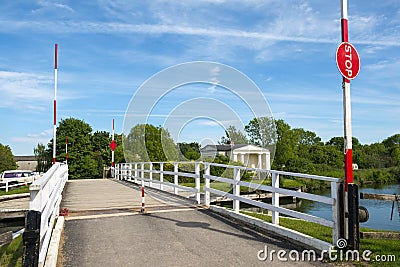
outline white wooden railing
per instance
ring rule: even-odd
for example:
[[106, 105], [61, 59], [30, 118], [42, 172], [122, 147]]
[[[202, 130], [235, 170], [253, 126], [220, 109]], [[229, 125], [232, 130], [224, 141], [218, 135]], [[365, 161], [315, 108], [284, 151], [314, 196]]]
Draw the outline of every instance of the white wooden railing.
[[30, 196], [29, 209], [40, 212], [41, 213], [40, 232], [39, 262], [39, 266], [42, 266], [45, 260], [54, 224], [55, 219], [59, 214], [60, 205], [62, 198], [62, 194], [65, 184], [68, 179], [68, 165], [61, 163], [55, 163], [41, 178], [33, 182], [30, 186]]
[[[142, 162], [140, 163], [127, 163], [117, 164], [115, 170], [117, 180], [118, 179], [129, 180], [138, 183], [138, 181], [142, 181], [147, 182], [149, 187], [160, 189], [160, 190], [173, 192], [174, 194], [178, 195], [180, 191], [191, 192], [195, 194], [197, 203], [200, 204], [200, 162]], [[184, 177], [194, 179], [195, 187], [184, 186], [179, 184], [179, 177]], [[179, 164], [184, 164], [189, 167], [193, 166], [193, 172], [187, 172], [179, 171]], [[164, 175], [169, 175], [173, 176], [173, 183], [164, 180]], [[173, 171], [164, 170], [165, 164], [173, 164]], [[154, 174], [158, 174], [158, 179], [154, 179]], [[153, 165], [158, 165], [159, 169], [155, 169]]]
[[[332, 243], [334, 246], [339, 238], [339, 187], [341, 180], [336, 178], [305, 174], [287, 172], [220, 164], [203, 162], [141, 162], [139, 163], [131, 163], [117, 164], [115, 170], [117, 179], [129, 180], [138, 183], [138, 181], [145, 181], [151, 187], [156, 187], [161, 190], [168, 191], [178, 194], [180, 189], [195, 193], [197, 202], [200, 203], [200, 176], [204, 183], [204, 204], [210, 207], [210, 194], [222, 196], [233, 200], [233, 208], [234, 212], [239, 213], [241, 202], [272, 211], [272, 224], [279, 225], [279, 216], [282, 214], [292, 217], [305, 220], [332, 228]], [[327, 219], [281, 207], [279, 201], [280, 194], [327, 204], [331, 206], [332, 215], [332, 219]], [[330, 196], [324, 196], [282, 188], [279, 185], [279, 180], [284, 176], [300, 178], [323, 181], [330, 183], [331, 192]], [[255, 190], [268, 192], [272, 193], [272, 203], [270, 204], [254, 200], [240, 195], [240, 187], [246, 187]], [[245, 181], [241, 181], [241, 173], [250, 172], [256, 176], [270, 177], [272, 181], [271, 185], [264, 185]], [[215, 176], [210, 174], [211, 166], [224, 168], [232, 170], [233, 174], [231, 178]], [[225, 183], [234, 189], [232, 193], [225, 192], [212, 187], [212, 182]], [[195, 179], [195, 187], [190, 187], [179, 185], [179, 177], [189, 177]], [[179, 164], [190, 164], [194, 165], [193, 171], [187, 172], [179, 171]], [[173, 164], [175, 171], [164, 171], [165, 164]], [[175, 179], [173, 183], [164, 180], [164, 175], [173, 175]], [[153, 174], [158, 174], [158, 178], [154, 178]], [[156, 164], [158, 169], [153, 169]]]
[[11, 181], [11, 182], [6, 179], [4, 179], [4, 182], [1, 182], [2, 186], [0, 186], [0, 189], [5, 189], [6, 193], [7, 192], [11, 189], [10, 188], [22, 186], [30, 184], [35, 180], [37, 180], [39, 176], [35, 176], [26, 177], [18, 179], [17, 183], [15, 180]]

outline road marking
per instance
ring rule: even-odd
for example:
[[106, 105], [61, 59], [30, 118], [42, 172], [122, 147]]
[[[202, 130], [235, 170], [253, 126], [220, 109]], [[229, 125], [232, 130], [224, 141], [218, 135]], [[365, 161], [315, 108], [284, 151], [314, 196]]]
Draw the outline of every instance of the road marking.
[[175, 212], [190, 211], [208, 209], [205, 207], [194, 207], [192, 208], [181, 208], [173, 209], [155, 210], [151, 210], [151, 208], [148, 208], [145, 213], [140, 213], [140, 210], [129, 212], [121, 212], [105, 214], [97, 214], [85, 215], [69, 216], [65, 216], [65, 221], [75, 220], [94, 219], [105, 218], [118, 217], [129, 216], [145, 214], [162, 213]]

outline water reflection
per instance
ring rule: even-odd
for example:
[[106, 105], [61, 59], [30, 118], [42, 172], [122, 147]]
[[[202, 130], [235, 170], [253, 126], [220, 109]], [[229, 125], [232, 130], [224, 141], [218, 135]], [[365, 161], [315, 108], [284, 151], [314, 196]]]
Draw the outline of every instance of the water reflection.
[[[392, 202], [375, 200], [368, 200], [360, 199], [359, 204], [367, 208], [370, 216], [368, 221], [360, 224], [360, 226], [375, 229], [400, 231], [400, 218], [397, 203], [395, 203], [392, 221], [391, 219]], [[313, 202], [308, 200], [302, 200], [301, 205], [296, 210], [312, 215], [332, 220], [331, 206], [326, 204]], [[360, 188], [358, 192], [380, 194], [396, 194], [400, 195], [400, 184], [394, 184], [392, 185], [387, 185], [371, 188]], [[326, 191], [322, 192], [318, 192], [319, 195], [330, 196], [330, 191]]]

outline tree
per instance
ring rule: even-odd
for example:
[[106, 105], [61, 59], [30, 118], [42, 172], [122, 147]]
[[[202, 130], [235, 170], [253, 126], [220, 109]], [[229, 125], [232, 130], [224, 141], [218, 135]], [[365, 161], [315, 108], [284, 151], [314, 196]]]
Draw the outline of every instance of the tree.
[[388, 148], [392, 148], [399, 147], [400, 145], [400, 134], [396, 134], [394, 135], [393, 135], [385, 139], [382, 143]]
[[248, 144], [249, 142], [245, 134], [243, 133], [234, 126], [229, 126], [225, 131], [226, 136], [222, 137], [221, 139], [221, 143], [224, 144]]
[[178, 160], [179, 152], [173, 140], [170, 136], [169, 132], [161, 127], [156, 127], [149, 124], [138, 124], [132, 128], [127, 137], [123, 139], [125, 153], [125, 157], [128, 162], [149, 161], [158, 162], [174, 160]]
[[387, 150], [387, 154], [390, 155], [391, 158], [390, 163], [391, 166], [399, 166], [400, 164], [400, 134], [396, 134], [389, 137], [382, 142], [384, 146], [385, 146]]
[[13, 155], [11, 149], [8, 145], [4, 145], [0, 144], [0, 172], [2, 172], [6, 170], [12, 170], [17, 169], [18, 166], [17, 165]]
[[46, 149], [45, 145], [38, 143], [37, 147], [35, 148], [34, 149], [34, 154], [37, 161], [37, 164], [36, 171], [41, 172], [46, 172], [51, 166], [52, 160], [51, 151]]
[[277, 138], [276, 151], [275, 158], [274, 162], [275, 168], [279, 169], [289, 166], [288, 164], [290, 160], [296, 160], [297, 156], [296, 149], [297, 139], [294, 132], [293, 132], [288, 124], [282, 120], [275, 121]]
[[395, 165], [398, 166], [400, 166], [400, 147], [397, 147], [393, 149], [391, 154], [392, 160], [393, 160]]
[[313, 145], [321, 143], [321, 138], [317, 136], [315, 132], [305, 130], [302, 128], [296, 128], [292, 130], [294, 133], [296, 137], [298, 145], [312, 146]]
[[[66, 156], [65, 145], [65, 141], [67, 136], [70, 144], [68, 147], [68, 155], [69, 175], [71, 179], [80, 178], [95, 178], [99, 177], [98, 163], [95, 159], [93, 155], [92, 135], [91, 134], [92, 130], [91, 126], [82, 120], [71, 118], [61, 120], [57, 129], [57, 160], [60, 161], [65, 160]], [[49, 146], [52, 147], [52, 139]]]
[[111, 150], [109, 146], [111, 142], [111, 137], [109, 133], [110, 132], [102, 131], [95, 131], [91, 137], [91, 140], [93, 148], [93, 156], [97, 163], [97, 172], [100, 177], [103, 172], [103, 168], [106, 166], [110, 166], [111, 164]]
[[200, 157], [201, 156], [200, 151], [200, 144], [196, 142], [191, 142], [193, 143], [178, 143], [179, 150], [181, 157], [187, 160], [198, 160]]
[[250, 143], [266, 148], [270, 149], [271, 154], [273, 154], [273, 148], [276, 144], [277, 138], [277, 132], [276, 123], [272, 117], [260, 117], [252, 119], [245, 127], [245, 130], [250, 139]]

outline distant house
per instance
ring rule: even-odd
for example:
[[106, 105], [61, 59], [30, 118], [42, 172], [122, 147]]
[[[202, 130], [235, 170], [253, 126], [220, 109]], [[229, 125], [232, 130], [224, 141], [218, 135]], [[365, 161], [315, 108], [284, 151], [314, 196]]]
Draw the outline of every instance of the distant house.
[[36, 171], [37, 163], [36, 157], [34, 156], [14, 156], [14, 158], [16, 162], [18, 167], [17, 170], [27, 170]]
[[200, 149], [202, 159], [209, 158], [214, 158], [218, 154], [226, 156], [230, 158], [231, 160], [240, 162], [244, 165], [248, 167], [254, 168], [271, 169], [271, 165], [270, 152], [268, 149], [253, 145], [249, 144], [235, 144], [231, 145], [230, 144], [226, 145], [207, 145]]

